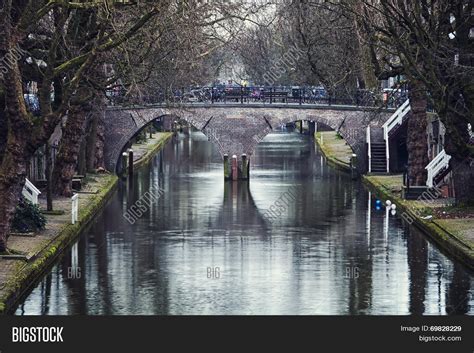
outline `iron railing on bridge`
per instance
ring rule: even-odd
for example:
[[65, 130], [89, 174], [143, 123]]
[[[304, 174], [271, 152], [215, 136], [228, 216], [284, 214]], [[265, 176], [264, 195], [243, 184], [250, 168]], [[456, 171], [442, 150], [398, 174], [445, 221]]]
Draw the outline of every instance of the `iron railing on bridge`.
[[228, 87], [212, 86], [214, 87], [186, 88], [174, 90], [158, 91], [157, 93], [132, 97], [126, 95], [120, 90], [114, 90], [108, 91], [107, 96], [112, 105], [153, 104], [206, 103], [210, 104], [219, 103], [224, 104], [228, 103], [241, 104], [257, 103], [270, 104], [305, 104], [338, 105], [395, 108], [406, 100], [406, 90], [392, 95], [381, 92], [376, 93], [366, 90], [356, 90], [352, 92], [335, 92], [329, 93], [322, 88], [308, 87], [262, 87], [258, 86], [242, 87]]

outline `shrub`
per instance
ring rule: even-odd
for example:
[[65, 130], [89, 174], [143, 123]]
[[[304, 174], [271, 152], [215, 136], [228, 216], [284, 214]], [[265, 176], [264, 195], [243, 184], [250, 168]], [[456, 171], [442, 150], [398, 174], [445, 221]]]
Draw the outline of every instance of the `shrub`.
[[12, 223], [12, 230], [19, 232], [32, 232], [44, 229], [46, 224], [46, 219], [42, 213], [41, 213], [38, 205], [34, 205], [30, 202], [24, 198], [20, 198], [20, 200], [16, 208], [14, 216]]

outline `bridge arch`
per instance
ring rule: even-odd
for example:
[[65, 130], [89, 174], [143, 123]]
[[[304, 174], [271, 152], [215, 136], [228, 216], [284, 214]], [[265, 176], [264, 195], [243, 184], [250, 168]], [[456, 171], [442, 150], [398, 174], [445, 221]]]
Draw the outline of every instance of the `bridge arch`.
[[222, 157], [235, 155], [240, 156], [244, 154], [251, 156], [259, 142], [269, 133], [279, 126], [297, 121], [309, 121], [326, 125], [338, 132], [358, 156], [358, 170], [364, 173], [367, 167], [365, 139], [367, 126], [380, 126], [390, 117], [390, 112], [358, 109], [339, 109], [324, 107], [281, 107], [228, 105], [222, 106], [203, 105], [199, 106], [162, 107], [151, 106], [146, 107], [118, 108], [114, 107], [106, 110], [104, 118], [105, 128], [105, 158], [107, 170], [115, 170], [120, 154], [134, 136], [152, 121], [162, 119], [167, 124], [177, 119], [184, 120], [204, 133], [217, 148]]
[[170, 116], [167, 112], [163, 112], [165, 114], [160, 114], [161, 112], [157, 112], [143, 116], [133, 111], [125, 111], [115, 110], [113, 116], [114, 117], [108, 116], [107, 111], [104, 117], [105, 127], [105, 142], [104, 155], [106, 167], [109, 171], [117, 172], [117, 167], [119, 163], [121, 154], [130, 144], [134, 137], [135, 137], [153, 122], [168, 117], [175, 118], [174, 116]]

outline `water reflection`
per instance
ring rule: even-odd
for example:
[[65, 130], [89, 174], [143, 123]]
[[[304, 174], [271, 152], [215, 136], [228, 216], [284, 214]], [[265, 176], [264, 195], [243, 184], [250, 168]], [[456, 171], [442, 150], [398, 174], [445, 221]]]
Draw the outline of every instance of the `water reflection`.
[[[252, 159], [251, 180], [247, 183], [224, 183], [222, 175], [222, 165], [218, 154], [202, 134], [194, 131], [190, 137], [181, 136], [163, 150], [146, 169], [141, 170], [131, 184], [123, 183], [103, 212], [75, 246], [32, 292], [15, 313], [20, 314], [345, 314], [473, 314], [473, 276], [459, 264], [452, 262], [419, 232], [405, 225], [387, 209], [376, 210], [373, 197], [360, 183], [352, 181], [349, 176], [328, 166], [309, 138], [295, 133], [274, 133], [266, 137]], [[157, 201], [146, 203], [148, 211], [132, 225], [120, 215], [151, 189], [164, 191]], [[289, 187], [296, 188], [298, 197], [285, 207], [277, 219], [269, 220], [263, 215]]]

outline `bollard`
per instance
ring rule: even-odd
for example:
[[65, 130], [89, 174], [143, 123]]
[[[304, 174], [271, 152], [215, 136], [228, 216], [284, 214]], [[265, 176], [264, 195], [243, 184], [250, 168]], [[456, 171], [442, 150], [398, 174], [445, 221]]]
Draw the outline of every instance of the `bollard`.
[[74, 194], [71, 198], [71, 223], [74, 225], [78, 220], [78, 214], [79, 200], [79, 196], [78, 194]]
[[351, 158], [350, 161], [351, 171], [351, 175], [352, 179], [356, 179], [357, 177], [357, 155], [353, 153]]
[[121, 167], [122, 166], [121, 172], [121, 176], [126, 176], [127, 170], [128, 157], [128, 153], [127, 152], [123, 152], [122, 155]]
[[241, 177], [243, 179], [248, 179], [248, 161], [247, 156], [246, 154], [242, 154], [241, 158], [242, 162], [242, 166]]
[[236, 181], [238, 178], [238, 166], [237, 157], [238, 156], [234, 155], [232, 157], [232, 180]]
[[229, 160], [228, 154], [224, 154], [224, 178], [225, 180], [229, 180], [230, 179], [230, 175]]
[[176, 136], [178, 134], [177, 127], [177, 121], [174, 121], [172, 124], [172, 128], [173, 136]]
[[128, 150], [128, 171], [129, 177], [133, 177], [134, 168], [133, 157], [133, 149], [131, 148], [129, 149]]

